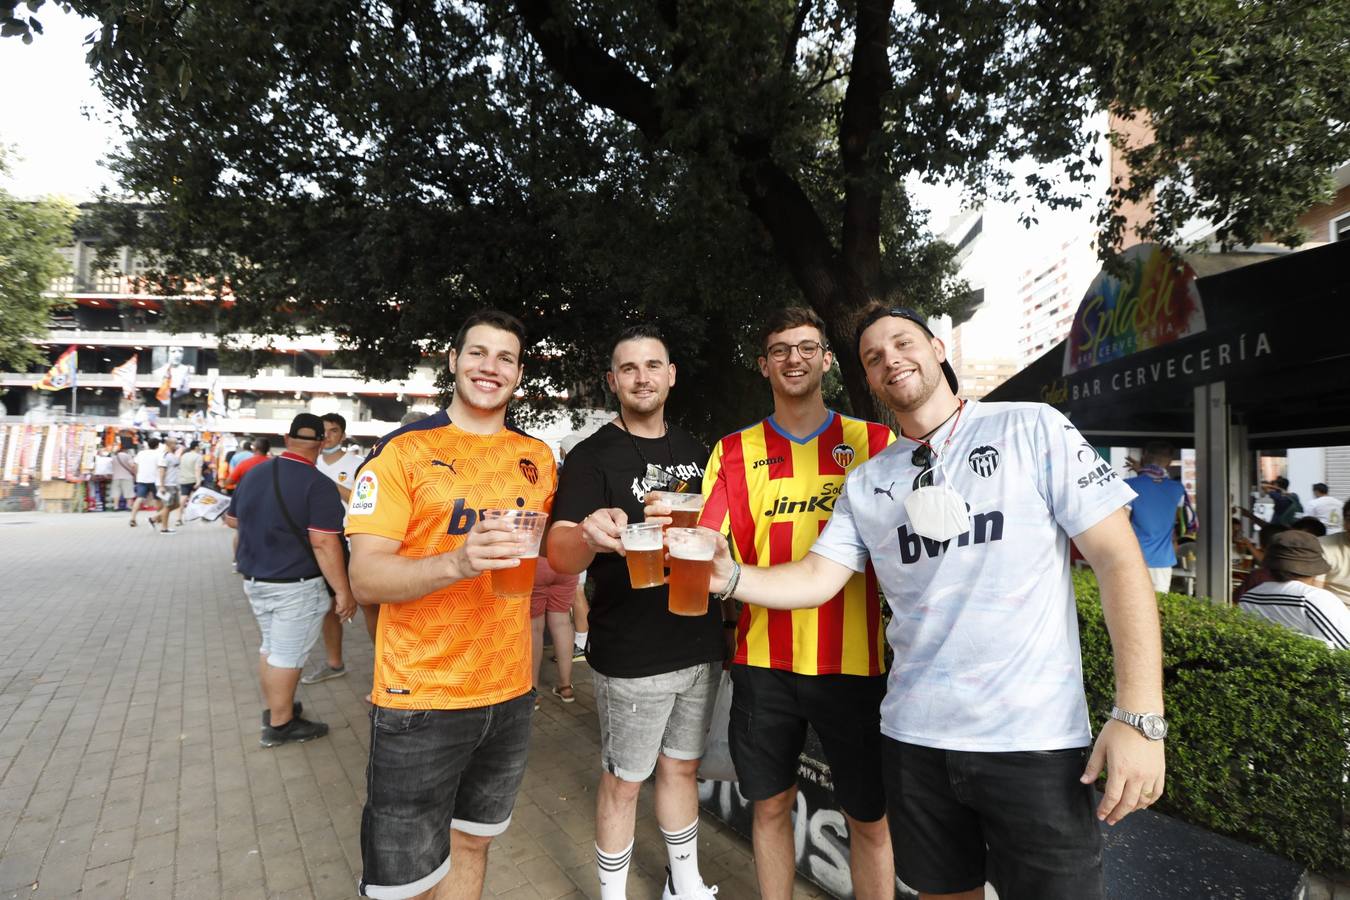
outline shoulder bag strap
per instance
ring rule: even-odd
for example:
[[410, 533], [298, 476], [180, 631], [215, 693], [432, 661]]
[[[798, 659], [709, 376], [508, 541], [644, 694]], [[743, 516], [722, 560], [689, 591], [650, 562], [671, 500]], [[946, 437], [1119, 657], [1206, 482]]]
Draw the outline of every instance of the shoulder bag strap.
[[272, 478], [275, 496], [279, 507], [288, 526], [295, 537], [302, 545], [314, 563], [319, 575], [322, 576], [322, 569], [313, 550], [312, 546], [306, 535], [300, 530], [290, 514], [281, 491], [279, 481], [279, 458], [271, 461], [273, 477]]

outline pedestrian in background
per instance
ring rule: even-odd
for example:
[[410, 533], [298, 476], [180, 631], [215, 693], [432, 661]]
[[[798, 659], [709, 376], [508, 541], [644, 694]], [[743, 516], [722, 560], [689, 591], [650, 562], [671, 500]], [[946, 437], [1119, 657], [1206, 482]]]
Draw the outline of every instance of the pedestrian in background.
[[178, 509], [178, 525], [183, 526], [183, 512], [193, 493], [202, 482], [204, 457], [200, 449], [199, 441], [194, 440], [189, 443], [179, 459], [178, 475], [180, 503]]
[[331, 604], [325, 583], [335, 586], [339, 616], [346, 622], [356, 612], [341, 549], [343, 508], [334, 485], [314, 468], [323, 436], [323, 422], [314, 414], [302, 413], [293, 418], [285, 440], [286, 450], [278, 458], [259, 463], [257, 475], [239, 484], [226, 515], [226, 524], [238, 531], [237, 567], [262, 636], [259, 661], [259, 678], [266, 704], [259, 743], [266, 747], [309, 740], [327, 735], [328, 725], [301, 718], [302, 707], [294, 699], [305, 660], [320, 634], [324, 615]]
[[1344, 520], [1342, 514], [1343, 504], [1341, 500], [1330, 495], [1328, 485], [1320, 482], [1312, 486], [1314, 498], [1308, 505], [1307, 512], [1321, 521], [1326, 528], [1327, 534], [1335, 534], [1343, 531]]
[[1174, 455], [1174, 447], [1165, 443], [1152, 443], [1144, 448], [1142, 465], [1137, 474], [1124, 481], [1137, 495], [1130, 505], [1130, 524], [1139, 542], [1155, 592], [1170, 591], [1173, 569], [1177, 565], [1178, 513], [1186, 504], [1186, 491], [1184, 485], [1170, 477], [1168, 470]]
[[126, 437], [120, 437], [117, 451], [113, 455], [113, 463], [111, 479], [111, 491], [108, 501], [117, 509], [128, 509], [135, 501], [135, 453], [131, 439]]
[[536, 691], [535, 709], [539, 708], [537, 694], [542, 664], [545, 628], [551, 634], [558, 674], [558, 684], [552, 688], [552, 694], [566, 704], [574, 702], [575, 696], [572, 681], [572, 654], [567, 651], [573, 646], [574, 632], [570, 615], [573, 601], [578, 589], [578, 576], [558, 573], [548, 565], [546, 557], [542, 556], [538, 560], [531, 598], [531, 619], [533, 658], [532, 666], [533, 677], [532, 684]]
[[136, 528], [139, 513], [149, 497], [154, 493], [159, 475], [160, 440], [152, 436], [146, 443], [145, 447], [136, 453], [134, 462], [135, 498], [131, 509], [130, 526]]

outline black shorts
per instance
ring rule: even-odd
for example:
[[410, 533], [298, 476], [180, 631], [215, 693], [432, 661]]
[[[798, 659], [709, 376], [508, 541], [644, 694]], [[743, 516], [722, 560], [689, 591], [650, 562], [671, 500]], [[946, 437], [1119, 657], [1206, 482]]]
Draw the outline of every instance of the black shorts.
[[457, 710], [407, 710], [373, 707], [370, 753], [367, 771], [367, 798], [361, 822], [362, 873], [360, 895], [375, 898], [408, 897], [433, 888], [451, 869], [449, 829], [484, 837], [497, 836], [507, 829], [526, 766], [535, 691], [486, 707]]
[[1090, 748], [1020, 752], [967, 752], [933, 749], [884, 738], [885, 788], [889, 828], [897, 874], [911, 888], [926, 893], [956, 893], [992, 883], [1002, 900], [1097, 900], [1103, 897], [1101, 836], [1095, 815], [1093, 787], [1080, 782]]
[[729, 729], [729, 744], [742, 795], [751, 801], [766, 800], [794, 787], [808, 723], [815, 730], [824, 750], [839, 805], [850, 817], [863, 822], [878, 822], [885, 813], [881, 768], [880, 704], [885, 692], [886, 676], [810, 675], [738, 664], [731, 667], [733, 698]]

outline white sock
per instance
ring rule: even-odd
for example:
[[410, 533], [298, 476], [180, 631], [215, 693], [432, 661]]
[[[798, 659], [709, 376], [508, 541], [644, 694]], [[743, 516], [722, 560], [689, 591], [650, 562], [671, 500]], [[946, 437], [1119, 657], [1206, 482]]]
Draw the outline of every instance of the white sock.
[[630, 841], [629, 845], [623, 850], [615, 854], [607, 854], [596, 845], [596, 860], [601, 889], [601, 900], [626, 900], [626, 883], [634, 843]]
[[661, 829], [667, 847], [673, 890], [678, 895], [691, 894], [703, 883], [699, 872], [697, 849], [698, 819], [696, 818], [688, 827], [672, 832]]
[[580, 649], [584, 649], [586, 645], [588, 634], [588, 632], [578, 632], [575, 632], [574, 643], [575, 646]]

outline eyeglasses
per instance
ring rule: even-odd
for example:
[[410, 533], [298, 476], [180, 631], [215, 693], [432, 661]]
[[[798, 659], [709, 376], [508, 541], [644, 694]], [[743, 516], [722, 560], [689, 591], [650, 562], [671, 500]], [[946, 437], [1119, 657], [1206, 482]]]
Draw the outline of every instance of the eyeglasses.
[[823, 346], [820, 342], [812, 340], [804, 340], [796, 344], [778, 343], [767, 348], [766, 355], [776, 362], [783, 362], [790, 357], [791, 351], [795, 348], [802, 359], [807, 360], [814, 358]]

